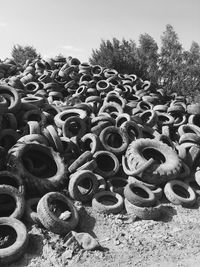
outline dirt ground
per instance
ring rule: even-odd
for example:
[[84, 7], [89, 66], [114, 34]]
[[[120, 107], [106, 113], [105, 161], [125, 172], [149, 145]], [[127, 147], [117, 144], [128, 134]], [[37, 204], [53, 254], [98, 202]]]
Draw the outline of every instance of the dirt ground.
[[79, 267], [94, 267], [143, 266], [176, 266], [180, 267], [184, 266], [200, 266], [200, 213], [199, 209], [200, 205], [200, 197], [198, 197], [194, 208], [185, 208], [171, 204], [164, 199], [162, 214], [158, 221], [149, 221], [139, 220], [126, 214], [125, 209], [121, 214], [113, 215], [105, 215], [94, 212], [91, 206], [79, 206], [80, 221], [76, 232], [88, 232], [99, 241], [100, 246], [99, 250], [91, 251], [86, 251], [76, 246], [72, 250], [72, 247], [67, 247], [62, 238], [43, 229], [35, 226], [29, 227], [29, 244], [26, 252], [21, 259], [6, 267], [49, 267], [53, 266], [58, 267], [68, 266]]

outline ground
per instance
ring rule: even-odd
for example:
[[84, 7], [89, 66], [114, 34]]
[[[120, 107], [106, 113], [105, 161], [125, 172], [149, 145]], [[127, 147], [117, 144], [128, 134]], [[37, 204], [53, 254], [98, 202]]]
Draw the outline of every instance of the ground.
[[88, 232], [100, 242], [101, 249], [93, 251], [85, 251], [75, 246], [74, 250], [66, 246], [64, 240], [59, 236], [51, 233], [41, 228], [35, 226], [29, 227], [29, 244], [26, 252], [21, 259], [6, 267], [49, 267], [53, 266], [58, 267], [68, 266], [73, 267], [108, 267], [153, 266], [157, 267], [174, 266], [180, 267], [193, 266], [200, 266], [200, 213], [199, 209], [200, 205], [200, 198], [198, 198], [194, 207], [189, 209], [181, 206], [176, 206], [168, 202], [164, 199], [162, 214], [158, 221], [149, 221], [139, 220], [136, 218], [128, 216], [125, 211], [120, 214], [114, 215], [105, 215], [97, 213], [93, 210], [91, 206], [79, 206], [80, 220], [79, 227], [75, 230], [78, 232]]

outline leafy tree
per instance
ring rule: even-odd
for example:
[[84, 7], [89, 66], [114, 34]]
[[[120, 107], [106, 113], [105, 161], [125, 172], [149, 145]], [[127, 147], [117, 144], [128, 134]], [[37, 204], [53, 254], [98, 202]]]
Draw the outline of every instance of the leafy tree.
[[102, 40], [99, 49], [92, 50], [92, 55], [90, 59], [89, 60], [91, 64], [96, 65], [96, 64], [100, 65], [104, 67], [112, 68], [116, 69], [119, 73], [134, 73], [138, 75], [139, 70], [138, 68], [137, 53], [136, 46], [135, 42], [131, 40], [127, 42], [124, 38], [121, 42], [117, 38], [113, 38], [112, 41], [108, 40]]
[[183, 80], [184, 94], [190, 96], [190, 98], [193, 98], [197, 96], [200, 92], [200, 74], [199, 76], [200, 70], [200, 47], [198, 43], [194, 42], [193, 41], [189, 51], [184, 51], [184, 59], [185, 67], [183, 73]]
[[180, 43], [177, 35], [172, 26], [168, 24], [167, 26], [166, 24], [166, 30], [161, 37], [161, 49], [159, 65], [160, 69], [159, 73], [160, 75], [160, 82], [162, 82], [164, 88], [169, 92], [175, 91], [179, 92], [181, 88], [181, 81], [184, 64], [183, 57], [183, 49], [181, 43]]
[[35, 59], [40, 58], [40, 56], [34, 47], [32, 46], [26, 45], [28, 46], [24, 46], [17, 44], [19, 45], [14, 45], [14, 47], [12, 49], [11, 55], [15, 62], [20, 65], [24, 65], [25, 64], [27, 60], [32, 61]]
[[140, 72], [147, 78], [145, 79], [149, 79], [155, 84], [156, 84], [158, 80], [158, 60], [159, 56], [158, 51], [158, 46], [154, 39], [149, 35], [147, 34], [141, 34], [139, 38], [139, 46], [137, 49], [139, 66]]

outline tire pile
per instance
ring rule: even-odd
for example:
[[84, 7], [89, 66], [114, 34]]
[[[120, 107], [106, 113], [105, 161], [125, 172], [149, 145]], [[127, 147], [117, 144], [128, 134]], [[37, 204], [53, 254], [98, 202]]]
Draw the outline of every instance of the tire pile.
[[[42, 226], [56, 234], [65, 235], [78, 226], [79, 214], [72, 201], [90, 202], [95, 211], [105, 213], [119, 213], [125, 208], [128, 213], [141, 219], [158, 219], [162, 210], [162, 200], [164, 196], [173, 204], [188, 207], [193, 206], [199, 193], [200, 177], [200, 104], [188, 104], [185, 97], [174, 94], [168, 95], [161, 89], [153, 89], [149, 81], [145, 81], [133, 74], [119, 74], [116, 70], [82, 63], [77, 59], [71, 57], [61, 60], [37, 60], [24, 66], [24, 70], [19, 70], [13, 62], [8, 62], [0, 65], [0, 215], [0, 264], [7, 264], [15, 260], [23, 254], [29, 241], [26, 228], [22, 221]], [[10, 240], [9, 235], [14, 236]]]

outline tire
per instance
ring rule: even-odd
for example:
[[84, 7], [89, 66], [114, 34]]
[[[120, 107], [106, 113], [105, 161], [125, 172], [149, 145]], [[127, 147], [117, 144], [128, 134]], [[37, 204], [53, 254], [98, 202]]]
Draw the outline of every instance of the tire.
[[76, 136], [79, 138], [81, 138], [86, 132], [87, 131], [85, 121], [79, 117], [75, 116], [73, 116], [71, 117], [66, 119], [62, 127], [63, 136], [66, 137], [70, 138]]
[[125, 198], [124, 202], [125, 204], [125, 208], [128, 214], [133, 215], [135, 217], [137, 217], [143, 220], [155, 220], [159, 219], [159, 218], [161, 214], [162, 205], [157, 201], [156, 205], [151, 207], [139, 207], [131, 203]]
[[128, 177], [128, 182], [131, 183], [139, 183], [147, 187], [151, 190], [152, 190], [156, 189], [156, 185], [152, 184], [146, 183], [139, 178], [141, 177], [135, 176], [137, 177], [129, 176]]
[[11, 113], [16, 114], [16, 113], [19, 109], [21, 105], [21, 100], [18, 93], [16, 89], [6, 85], [0, 85], [0, 95], [7, 95], [11, 97], [13, 99], [9, 99], [10, 105], [9, 103], [8, 109], [8, 113]]
[[149, 188], [139, 183], [128, 183], [125, 188], [124, 191], [124, 195], [126, 199], [133, 204], [140, 207], [149, 207], [154, 205], [156, 201], [155, 195], [153, 193]]
[[[98, 187], [99, 187], [98, 181], [94, 173], [90, 171], [86, 170], [81, 170], [83, 171], [79, 171], [70, 176], [70, 178], [68, 188], [69, 194], [71, 198], [82, 202], [87, 202], [91, 200], [96, 192], [98, 191]], [[79, 188], [82, 181], [83, 183], [85, 179], [86, 181], [86, 185], [81, 186], [83, 191], [83, 194]], [[89, 180], [89, 188], [85, 188], [88, 187], [87, 180]]]
[[126, 153], [127, 163], [130, 170], [136, 170], [145, 165], [149, 161], [153, 158], [154, 162], [150, 167], [143, 171], [142, 176], [142, 180], [148, 183], [154, 184], [158, 185], [172, 179], [176, 178], [180, 171], [181, 167], [181, 161], [178, 156], [176, 152], [167, 145], [161, 142], [156, 140], [146, 139], [139, 139], [132, 142], [127, 149]]
[[63, 125], [66, 119], [72, 116], [77, 116], [84, 120], [87, 118], [87, 112], [81, 109], [73, 108], [69, 108], [71, 109], [67, 109], [57, 114], [54, 118], [55, 123], [57, 127], [62, 128]]
[[[114, 126], [108, 126], [110, 127], [106, 127], [100, 134], [100, 139], [101, 143], [105, 150], [113, 153], [116, 155], [122, 154], [127, 148], [128, 144], [129, 144], [129, 140], [127, 135], [126, 132], [121, 131], [121, 129]], [[120, 135], [120, 139], [119, 137]]]
[[192, 133], [186, 133], [182, 135], [181, 134], [179, 141], [179, 143], [180, 145], [184, 143], [191, 142], [195, 144], [196, 144], [200, 145], [200, 136], [196, 135], [198, 134]]
[[117, 157], [112, 153], [108, 151], [97, 151], [93, 156], [96, 161], [97, 165], [97, 167], [95, 170], [96, 173], [106, 178], [114, 176], [118, 171], [119, 169], [119, 161]]
[[37, 206], [40, 199], [41, 198], [32, 198], [27, 200], [25, 206], [25, 210], [24, 217], [27, 222], [31, 224], [41, 224], [39, 218], [38, 214], [37, 213]]
[[16, 236], [15, 242], [9, 246], [4, 248], [3, 249], [0, 245], [0, 265], [4, 264], [5, 265], [9, 264], [15, 261], [21, 257], [25, 252], [26, 248], [28, 244], [28, 237], [27, 230], [24, 224], [20, 221], [14, 218], [6, 217], [1, 217], [0, 220], [0, 231], [2, 234], [2, 230], [1, 228], [8, 230], [8, 236], [11, 232], [15, 232]]
[[151, 109], [152, 110], [146, 110], [144, 111], [139, 115], [142, 121], [142, 123], [150, 127], [152, 127], [156, 124], [158, 119], [156, 111], [155, 111]]
[[120, 127], [121, 131], [126, 133], [129, 139], [129, 142], [131, 142], [137, 139], [142, 138], [142, 133], [141, 129], [138, 125], [138, 124], [133, 121], [126, 121], [128, 122], [124, 122]]
[[90, 151], [86, 151], [78, 157], [68, 168], [68, 171], [71, 173], [75, 172], [76, 170], [77, 172], [77, 168], [78, 168], [84, 164], [92, 159], [92, 153]]
[[24, 197], [25, 193], [25, 188], [22, 178], [18, 175], [5, 170], [6, 171], [0, 171], [0, 185], [9, 185], [14, 187], [18, 190], [19, 194], [23, 195]]
[[12, 197], [14, 199], [15, 203], [14, 210], [12, 210], [10, 211], [13, 212], [5, 217], [10, 217], [14, 218], [19, 219], [23, 216], [25, 207], [25, 203], [24, 196], [18, 192], [18, 191], [15, 187], [7, 185], [0, 185], [0, 196], [3, 195], [8, 195]]
[[[78, 223], [79, 217], [78, 212], [70, 199], [60, 193], [56, 192], [50, 192], [43, 196], [40, 200], [37, 207], [37, 212], [40, 220], [44, 227], [48, 230], [56, 234], [64, 235], [71, 231], [75, 229]], [[61, 219], [59, 219], [59, 215], [63, 212], [67, 210], [68, 209], [71, 213], [71, 215], [69, 219], [65, 221]], [[54, 205], [53, 204], [56, 206], [57, 210], [57, 214], [53, 211], [51, 209], [50, 205]], [[61, 205], [61, 204], [62, 202], [62, 206], [59, 211], [57, 207]]]
[[[28, 192], [28, 194], [37, 196], [38, 195], [44, 194], [50, 191], [54, 191], [59, 190], [62, 186], [66, 179], [66, 170], [63, 158], [60, 157], [59, 153], [55, 152], [53, 149], [43, 145], [35, 143], [28, 143], [26, 144], [22, 143], [18, 143], [10, 149], [8, 155], [8, 159], [7, 164], [8, 168], [11, 172], [16, 173], [21, 177], [24, 182]], [[46, 171], [41, 173], [40, 175], [36, 175], [32, 172], [28, 170], [24, 163], [24, 159], [29, 159], [33, 158], [35, 162], [38, 156], [41, 160], [38, 162], [39, 166], [35, 166], [39, 167], [44, 164], [47, 166]]]
[[81, 147], [83, 151], [88, 151], [88, 150], [93, 154], [97, 151], [98, 151], [100, 147], [100, 143], [99, 136], [96, 135], [91, 133], [88, 133], [84, 135], [81, 139]]
[[[195, 193], [191, 187], [187, 184], [181, 181], [177, 180], [174, 180], [167, 183], [164, 188], [164, 192], [167, 199], [172, 203], [176, 205], [181, 205], [185, 207], [189, 207], [193, 206], [196, 200], [196, 196]], [[175, 186], [178, 187], [175, 192]]]
[[[119, 194], [109, 191], [101, 191], [94, 195], [94, 197], [92, 201], [92, 208], [98, 212], [107, 214], [114, 213], [114, 214], [119, 213], [123, 210], [124, 204], [123, 197]], [[110, 201], [108, 205], [107, 205], [102, 202], [103, 200], [105, 201], [108, 199]], [[114, 204], [110, 205], [110, 202]]]

